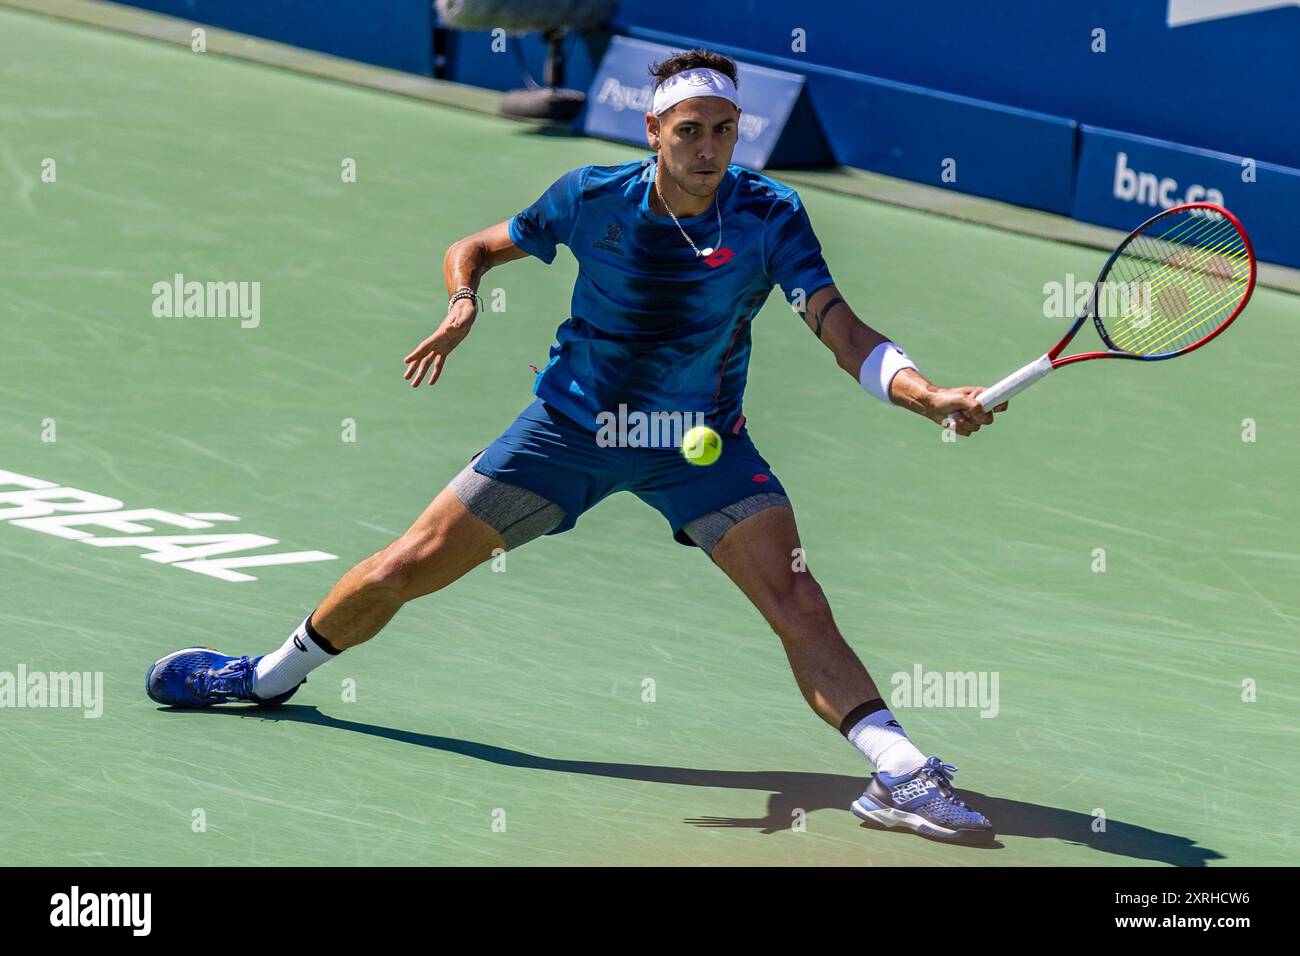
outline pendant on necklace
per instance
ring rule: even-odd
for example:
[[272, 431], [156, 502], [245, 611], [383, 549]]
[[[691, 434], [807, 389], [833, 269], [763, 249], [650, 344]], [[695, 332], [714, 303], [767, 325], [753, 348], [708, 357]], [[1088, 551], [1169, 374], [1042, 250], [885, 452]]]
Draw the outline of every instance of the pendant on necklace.
[[707, 257], [713, 254], [715, 250], [711, 247], [705, 247], [699, 251], [699, 256], [703, 257]]

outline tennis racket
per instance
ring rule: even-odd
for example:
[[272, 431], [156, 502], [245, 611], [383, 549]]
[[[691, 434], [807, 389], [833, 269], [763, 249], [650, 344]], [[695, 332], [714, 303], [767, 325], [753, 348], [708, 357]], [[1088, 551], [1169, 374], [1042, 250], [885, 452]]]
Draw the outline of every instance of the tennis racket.
[[[1126, 359], [1158, 361], [1189, 353], [1216, 338], [1241, 314], [1250, 298], [1256, 283], [1256, 257], [1244, 228], [1234, 215], [1216, 204], [1197, 202], [1175, 206], [1155, 215], [1132, 232], [1110, 255], [1077, 318], [1060, 341], [1049, 351], [976, 396], [986, 411], [1013, 397], [1055, 369], [1091, 359]], [[1062, 352], [1090, 317], [1106, 349], [1061, 357]]]

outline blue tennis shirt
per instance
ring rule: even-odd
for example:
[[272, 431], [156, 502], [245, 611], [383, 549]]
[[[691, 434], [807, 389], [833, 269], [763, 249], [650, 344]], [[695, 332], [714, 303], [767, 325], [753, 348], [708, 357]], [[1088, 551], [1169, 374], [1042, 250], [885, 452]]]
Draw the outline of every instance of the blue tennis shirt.
[[509, 237], [520, 249], [550, 264], [560, 244], [568, 246], [579, 266], [568, 319], [559, 327], [548, 365], [537, 375], [534, 390], [538, 397], [591, 430], [599, 430], [598, 413], [619, 411], [702, 413], [720, 432], [738, 432], [744, 422], [741, 406], [751, 347], [750, 324], [777, 283], [791, 302], [833, 282], [805, 209], [794, 189], [738, 165], [729, 165], [719, 185], [718, 204], [723, 219], [720, 244], [715, 210], [678, 220], [700, 250], [717, 246], [715, 253], [699, 259], [670, 217], [653, 214], [648, 203], [658, 162], [653, 157], [620, 165], [579, 167], [563, 175], [536, 202], [509, 220]]

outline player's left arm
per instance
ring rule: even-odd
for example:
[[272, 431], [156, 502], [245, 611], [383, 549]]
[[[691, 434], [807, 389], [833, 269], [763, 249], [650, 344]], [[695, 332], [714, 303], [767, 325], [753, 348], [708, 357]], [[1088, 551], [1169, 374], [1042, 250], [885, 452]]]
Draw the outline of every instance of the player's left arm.
[[[833, 284], [817, 289], [807, 298], [802, 316], [808, 326], [835, 356], [838, 365], [857, 381], [864, 363], [877, 347], [890, 340], [860, 320]], [[976, 399], [982, 387], [968, 386], [949, 388], [936, 386], [914, 369], [904, 368], [894, 375], [889, 387], [889, 397], [893, 403], [920, 414], [941, 425], [952, 416], [958, 434], [968, 435], [993, 422], [992, 412], [1006, 411], [1006, 402], [991, 411], [984, 411]]]

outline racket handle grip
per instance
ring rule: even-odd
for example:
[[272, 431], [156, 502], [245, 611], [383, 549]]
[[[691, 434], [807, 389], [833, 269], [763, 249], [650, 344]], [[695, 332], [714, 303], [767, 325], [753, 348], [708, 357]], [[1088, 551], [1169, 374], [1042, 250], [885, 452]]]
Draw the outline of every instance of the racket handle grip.
[[986, 412], [1021, 392], [1052, 370], [1051, 360], [1045, 354], [975, 396]]

